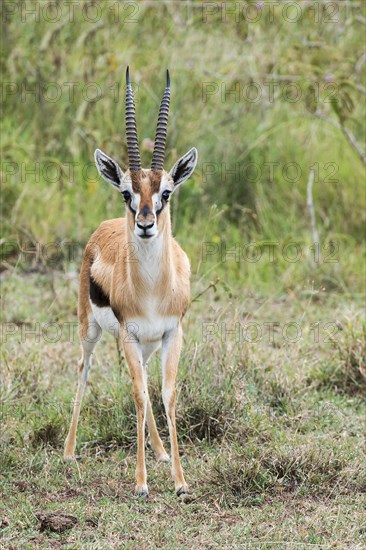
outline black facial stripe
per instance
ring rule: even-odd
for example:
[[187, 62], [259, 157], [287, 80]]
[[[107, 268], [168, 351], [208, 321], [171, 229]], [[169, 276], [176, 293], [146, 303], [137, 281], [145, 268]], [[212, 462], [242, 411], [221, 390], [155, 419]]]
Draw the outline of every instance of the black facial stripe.
[[90, 298], [93, 303], [94, 304], [98, 307], [110, 307], [110, 302], [109, 298], [104, 291], [100, 285], [94, 280], [92, 276], [90, 276]]
[[156, 216], [158, 217], [159, 215], [162, 211], [166, 205], [168, 201], [165, 201], [163, 198], [162, 200], [162, 205], [160, 209], [156, 211]]
[[126, 203], [129, 209], [133, 214], [135, 216], [136, 216], [136, 212], [131, 206], [131, 200], [127, 202]]
[[126, 205], [133, 214], [134, 216], [136, 215], [136, 211], [131, 207], [131, 198], [130, 198], [127, 200], [124, 199], [123, 194], [122, 196]]

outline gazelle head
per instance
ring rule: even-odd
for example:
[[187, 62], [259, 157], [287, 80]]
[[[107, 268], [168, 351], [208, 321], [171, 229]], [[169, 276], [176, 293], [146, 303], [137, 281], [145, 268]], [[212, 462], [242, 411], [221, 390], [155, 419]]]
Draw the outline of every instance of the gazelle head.
[[127, 207], [127, 215], [129, 227], [133, 230], [136, 236], [142, 239], [150, 239], [156, 236], [163, 227], [169, 214], [168, 204], [170, 195], [186, 180], [190, 177], [194, 170], [197, 162], [197, 150], [193, 148], [177, 161], [169, 172], [165, 171], [163, 167], [164, 163], [167, 127], [170, 97], [170, 80], [168, 70], [166, 85], [160, 107], [156, 132], [152, 161], [150, 169], [142, 169], [138, 141], [133, 93], [129, 76], [129, 68], [127, 68], [126, 77], [126, 127], [129, 169], [124, 173], [117, 163], [98, 148], [95, 152], [95, 162], [100, 175], [109, 183], [118, 189], [123, 196]]

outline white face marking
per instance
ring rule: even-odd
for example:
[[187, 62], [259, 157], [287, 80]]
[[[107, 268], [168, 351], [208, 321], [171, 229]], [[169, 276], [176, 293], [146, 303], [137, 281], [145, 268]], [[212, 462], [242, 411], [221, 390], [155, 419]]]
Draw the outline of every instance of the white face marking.
[[141, 215], [139, 222], [139, 217], [141, 205], [141, 197], [140, 193], [135, 193], [132, 188], [132, 183], [131, 179], [127, 174], [123, 179], [121, 186], [121, 193], [128, 192], [130, 196], [129, 203], [129, 207], [135, 212], [135, 222], [134, 233], [139, 239], [139, 240], [148, 242], [154, 239], [159, 234], [158, 221], [158, 215], [162, 208], [165, 206], [166, 202], [163, 197], [164, 192], [169, 192], [170, 195], [174, 190], [168, 175], [164, 173], [160, 184], [160, 188], [159, 192], [152, 195], [152, 212], [154, 216], [154, 220], [147, 221], [146, 223], [141, 221]]
[[140, 198], [141, 198], [139, 193], [133, 193], [131, 190], [131, 207], [135, 212], [135, 220], [140, 208]]

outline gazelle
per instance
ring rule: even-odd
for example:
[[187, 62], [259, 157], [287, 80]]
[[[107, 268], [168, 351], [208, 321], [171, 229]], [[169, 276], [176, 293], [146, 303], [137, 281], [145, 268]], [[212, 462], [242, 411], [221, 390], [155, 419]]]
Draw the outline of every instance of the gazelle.
[[126, 130], [129, 168], [124, 174], [116, 162], [99, 149], [95, 150], [95, 162], [101, 176], [122, 194], [126, 205], [126, 217], [104, 221], [92, 235], [85, 249], [81, 268], [78, 313], [82, 356], [79, 363], [79, 378], [71, 424], [65, 444], [64, 459], [72, 459], [75, 453], [77, 424], [93, 351], [104, 329], [118, 336], [122, 345], [132, 380], [137, 419], [137, 459], [135, 495], [147, 497], [148, 491], [145, 458], [145, 420], [147, 420], [152, 446], [159, 461], [170, 461], [158, 433], [148, 394], [146, 366], [151, 355], [161, 347], [162, 375], [162, 395], [170, 433], [172, 475], [178, 497], [188, 492], [179, 456], [175, 414], [175, 381], [182, 343], [181, 321], [190, 301], [190, 266], [187, 256], [172, 236], [169, 205], [169, 197], [194, 171], [197, 161], [197, 150], [193, 147], [167, 172], [163, 169], [170, 98], [170, 85], [169, 72], [159, 112], [151, 169], [141, 168], [133, 93], [127, 67], [126, 78]]

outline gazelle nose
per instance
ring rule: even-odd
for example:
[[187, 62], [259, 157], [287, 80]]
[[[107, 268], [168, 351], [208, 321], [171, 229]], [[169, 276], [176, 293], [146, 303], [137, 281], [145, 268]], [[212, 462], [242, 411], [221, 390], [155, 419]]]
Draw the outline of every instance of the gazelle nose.
[[146, 231], [147, 230], [153, 227], [154, 226], [154, 222], [152, 223], [143, 224], [143, 225], [137, 222], [137, 227]]

